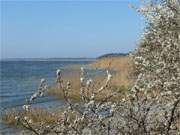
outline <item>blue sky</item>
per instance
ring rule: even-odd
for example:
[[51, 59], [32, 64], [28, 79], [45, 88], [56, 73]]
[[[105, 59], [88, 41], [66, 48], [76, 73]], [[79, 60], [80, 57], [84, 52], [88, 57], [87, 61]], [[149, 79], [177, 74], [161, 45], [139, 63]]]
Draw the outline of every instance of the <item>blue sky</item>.
[[1, 2], [1, 16], [2, 20], [1, 41], [1, 56], [4, 58], [33, 58], [66, 57], [95, 57], [106, 53], [119, 52], [128, 52], [134, 49], [142, 32], [144, 24], [140, 15], [133, 9], [129, 8], [128, 4], [132, 3], [135, 5], [139, 5], [139, 1], [133, 0], [129, 1], [125, 0], [113, 1], [52, 1], [7, 1]]

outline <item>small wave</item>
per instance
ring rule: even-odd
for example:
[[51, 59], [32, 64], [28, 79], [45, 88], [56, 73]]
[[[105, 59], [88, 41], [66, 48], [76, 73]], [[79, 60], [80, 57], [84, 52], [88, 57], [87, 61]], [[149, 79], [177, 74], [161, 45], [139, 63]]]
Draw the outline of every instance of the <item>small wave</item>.
[[33, 94], [33, 92], [28, 92], [30, 93], [17, 94], [14, 93], [14, 94], [7, 93], [3, 94], [1, 92], [0, 98], [7, 98], [16, 97], [29, 96]]
[[[25, 104], [26, 97], [25, 99], [24, 97], [22, 98], [17, 99], [17, 98], [13, 100], [1, 101], [1, 106], [3, 109], [14, 108], [19, 107]], [[45, 96], [46, 97], [42, 97], [38, 99], [34, 102], [31, 103], [31, 105], [33, 105], [37, 104], [50, 102], [54, 101], [58, 101], [55, 97]]]

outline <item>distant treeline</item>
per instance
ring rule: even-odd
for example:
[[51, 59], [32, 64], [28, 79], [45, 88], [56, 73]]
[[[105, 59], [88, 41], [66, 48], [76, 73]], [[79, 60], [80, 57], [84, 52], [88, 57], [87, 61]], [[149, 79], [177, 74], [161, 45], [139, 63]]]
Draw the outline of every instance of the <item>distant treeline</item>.
[[96, 58], [99, 59], [112, 57], [122, 56], [126, 56], [130, 53], [108, 53], [110, 54], [105, 54], [98, 57]]

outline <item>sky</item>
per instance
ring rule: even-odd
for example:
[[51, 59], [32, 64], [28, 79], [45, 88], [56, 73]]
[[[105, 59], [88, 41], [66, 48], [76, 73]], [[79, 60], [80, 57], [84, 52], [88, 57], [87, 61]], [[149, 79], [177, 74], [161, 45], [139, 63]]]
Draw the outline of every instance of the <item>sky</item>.
[[72, 57], [96, 57], [108, 53], [126, 53], [134, 50], [143, 30], [144, 24], [142, 17], [133, 9], [128, 6], [131, 3], [135, 5], [139, 5], [138, 0], [130, 0], [102, 1], [104, 0], [90, 1], [52, 1], [48, 0], [44, 1], [17, 1], [1, 1], [1, 58], [37, 58]]

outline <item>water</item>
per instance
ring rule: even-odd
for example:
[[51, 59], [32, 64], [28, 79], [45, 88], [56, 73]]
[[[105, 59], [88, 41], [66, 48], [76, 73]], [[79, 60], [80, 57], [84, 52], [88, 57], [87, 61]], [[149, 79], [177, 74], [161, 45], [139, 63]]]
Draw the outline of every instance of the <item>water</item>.
[[[57, 69], [60, 68], [65, 68], [65, 67], [70, 65], [85, 64], [89, 63], [93, 61], [93, 59], [56, 59], [52, 60], [46, 59], [41, 60], [39, 59], [25, 59], [21, 60], [18, 59], [14, 60], [7, 60], [1, 61], [0, 66], [1, 71], [0, 74], [0, 109], [1, 113], [5, 111], [6, 110], [14, 108], [21, 108], [27, 98], [28, 98], [36, 91], [39, 84], [41, 78], [45, 78], [50, 86], [56, 85], [55, 84], [55, 74]], [[55, 97], [46, 96], [36, 100], [36, 102], [32, 105], [35, 107], [39, 107], [49, 108], [59, 106], [63, 104], [64, 103], [60, 101], [55, 98]], [[14, 131], [1, 123], [1, 128], [0, 130], [4, 130], [4, 132], [8, 131], [7, 135], [8, 133], [9, 135], [11, 130], [12, 135]]]

